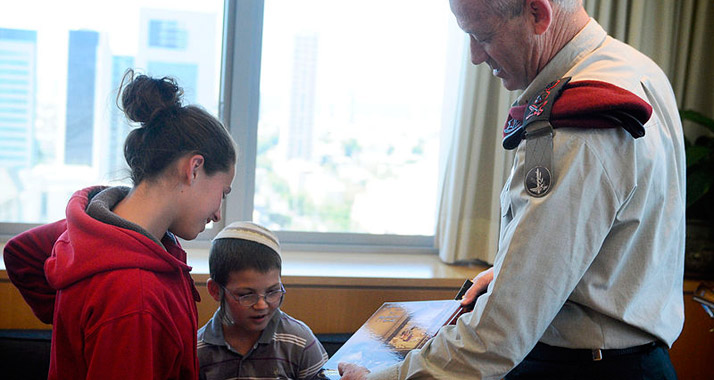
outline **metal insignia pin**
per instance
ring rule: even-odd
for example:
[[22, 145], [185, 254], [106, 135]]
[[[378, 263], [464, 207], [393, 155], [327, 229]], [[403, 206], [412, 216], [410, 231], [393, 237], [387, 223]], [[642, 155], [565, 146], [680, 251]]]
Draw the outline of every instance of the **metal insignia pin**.
[[547, 194], [551, 185], [551, 173], [545, 166], [534, 166], [526, 175], [524, 183], [526, 191], [532, 196], [537, 197], [541, 197]]

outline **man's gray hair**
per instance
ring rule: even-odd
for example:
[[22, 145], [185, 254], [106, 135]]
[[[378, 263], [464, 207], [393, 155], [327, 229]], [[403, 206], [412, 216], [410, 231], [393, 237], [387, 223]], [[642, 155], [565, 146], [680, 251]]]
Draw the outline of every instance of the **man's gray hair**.
[[[507, 18], [509, 19], [521, 15], [523, 11], [524, 0], [486, 0], [485, 2], [495, 14], [503, 18]], [[578, 9], [581, 5], [581, 0], [549, 0], [551, 1], [559, 6], [564, 12], [569, 13]]]

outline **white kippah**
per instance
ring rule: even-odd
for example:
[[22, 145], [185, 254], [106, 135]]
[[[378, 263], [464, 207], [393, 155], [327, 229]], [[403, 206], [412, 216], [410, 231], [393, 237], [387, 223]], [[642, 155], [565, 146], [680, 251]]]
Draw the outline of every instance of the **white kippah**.
[[222, 239], [226, 239], [230, 238], [235, 239], [241, 239], [255, 242], [266, 246], [272, 249], [279, 254], [281, 253], [279, 240], [272, 232], [265, 228], [252, 222], [242, 221], [234, 222], [227, 226], [221, 231], [217, 235], [213, 240]]

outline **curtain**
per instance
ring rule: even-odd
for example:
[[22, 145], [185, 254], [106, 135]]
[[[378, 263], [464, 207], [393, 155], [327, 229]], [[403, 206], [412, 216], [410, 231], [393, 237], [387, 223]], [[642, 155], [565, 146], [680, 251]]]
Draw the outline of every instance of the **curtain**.
[[711, 116], [714, 109], [714, 73], [712, 73], [714, 55], [712, 38], [714, 34], [714, 25], [710, 21], [714, 16], [714, 3], [710, 0], [625, 1], [611, 0], [585, 0], [585, 8], [612, 36], [626, 42], [650, 57], [660, 66], [670, 79], [680, 108], [692, 108]]
[[510, 171], [512, 154], [501, 147], [502, 127], [506, 119], [508, 110], [519, 94], [504, 90], [499, 79], [494, 77], [487, 65], [474, 66], [467, 60], [462, 71], [463, 79], [451, 147], [448, 154], [441, 194], [436, 239], [441, 260], [448, 263], [479, 261], [492, 263], [496, 252], [500, 214], [499, 196], [501, 188]]
[[[501, 188], [510, 171], [512, 154], [501, 147], [502, 128], [508, 109], [519, 93], [505, 90], [498, 79], [492, 76], [487, 65], [472, 66], [470, 62], [465, 62], [459, 105], [441, 191], [438, 223], [436, 233], [436, 242], [441, 260], [447, 263], [459, 263], [479, 261], [492, 264], [497, 251], [500, 216], [499, 196]], [[610, 35], [635, 47], [658, 63], [670, 79], [680, 108], [695, 110], [714, 117], [714, 44], [711, 40], [714, 35], [714, 23], [706, 23], [714, 18], [714, 3], [710, 0], [665, 0], [659, 1], [637, 0], [585, 0], [584, 4], [588, 14], [599, 22]], [[693, 125], [685, 125], [686, 136], [703, 132]]]

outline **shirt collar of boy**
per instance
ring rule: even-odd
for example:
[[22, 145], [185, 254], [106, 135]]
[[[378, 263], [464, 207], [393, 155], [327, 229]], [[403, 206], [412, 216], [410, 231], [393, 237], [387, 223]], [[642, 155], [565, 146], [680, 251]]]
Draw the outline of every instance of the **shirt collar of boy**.
[[[228, 346], [225, 340], [222, 327], [221, 318], [218, 317], [220, 309], [214, 313], [213, 318], [208, 322], [204, 331], [203, 340], [206, 343], [213, 345], [224, 346]], [[272, 340], [277, 329], [282, 313], [280, 309], [277, 308], [264, 330], [262, 331], [257, 343], [262, 344], [267, 344]]]

